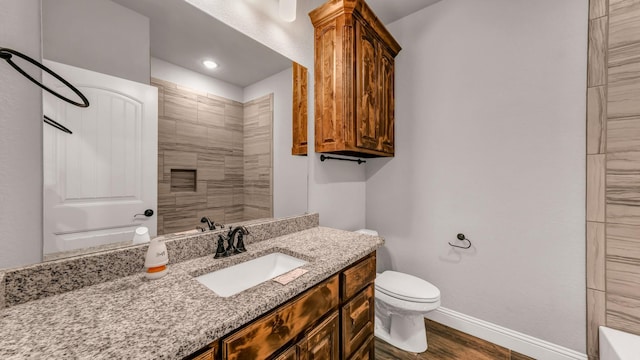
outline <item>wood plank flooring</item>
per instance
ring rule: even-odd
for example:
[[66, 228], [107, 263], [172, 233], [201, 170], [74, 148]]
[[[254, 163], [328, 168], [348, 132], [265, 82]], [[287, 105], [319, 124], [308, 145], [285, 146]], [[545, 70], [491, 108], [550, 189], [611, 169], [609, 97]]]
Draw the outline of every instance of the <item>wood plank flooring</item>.
[[454, 359], [473, 360], [536, 360], [532, 358], [515, 352], [505, 348], [456, 330], [433, 321], [425, 319], [428, 343], [428, 351], [419, 354], [406, 352], [398, 349], [375, 337], [375, 360], [450, 360]]

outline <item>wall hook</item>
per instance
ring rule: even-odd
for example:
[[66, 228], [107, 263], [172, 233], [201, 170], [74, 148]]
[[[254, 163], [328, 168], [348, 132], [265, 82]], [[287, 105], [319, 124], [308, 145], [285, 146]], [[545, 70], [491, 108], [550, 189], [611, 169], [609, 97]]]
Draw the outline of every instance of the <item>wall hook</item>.
[[458, 240], [462, 241], [466, 241], [468, 242], [468, 246], [463, 246], [452, 244], [451, 242], [447, 242], [450, 246], [464, 249], [469, 249], [471, 246], [472, 245], [470, 240], [462, 233], [458, 233], [456, 237], [457, 237]]

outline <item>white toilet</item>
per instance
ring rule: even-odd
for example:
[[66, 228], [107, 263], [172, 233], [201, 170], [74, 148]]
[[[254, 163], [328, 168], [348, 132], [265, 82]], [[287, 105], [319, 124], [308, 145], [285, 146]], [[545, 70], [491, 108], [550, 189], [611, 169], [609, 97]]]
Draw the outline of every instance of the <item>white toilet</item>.
[[[375, 326], [374, 335], [379, 338], [398, 348], [409, 352], [420, 353], [427, 350], [427, 343], [424, 316], [427, 312], [437, 309], [440, 305], [440, 292], [438, 288], [427, 281], [411, 275], [394, 271], [385, 271], [378, 274], [375, 280]], [[378, 235], [374, 230], [359, 230], [359, 232], [371, 235]]]
[[426, 281], [414, 276], [394, 271], [386, 271], [377, 275], [375, 282], [375, 314], [376, 320], [374, 332], [375, 336], [403, 350], [416, 353], [427, 351], [427, 343], [424, 316], [427, 312], [437, 309], [440, 305], [440, 292], [438, 288]]

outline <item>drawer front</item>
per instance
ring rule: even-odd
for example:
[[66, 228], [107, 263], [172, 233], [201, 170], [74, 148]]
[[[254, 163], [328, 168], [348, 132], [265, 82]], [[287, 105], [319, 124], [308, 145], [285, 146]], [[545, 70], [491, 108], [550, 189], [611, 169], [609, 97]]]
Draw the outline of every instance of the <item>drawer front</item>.
[[195, 360], [217, 360], [218, 358], [218, 354], [219, 348], [218, 341], [214, 343], [210, 344], [203, 352], [196, 355], [192, 355], [184, 359]]
[[284, 345], [295, 337], [338, 305], [339, 301], [338, 294], [338, 277], [335, 276], [309, 290], [301, 296], [278, 308], [274, 311], [259, 319], [223, 340], [222, 343], [223, 359], [265, 359], [272, 355]]
[[363, 345], [353, 354], [349, 360], [375, 360], [375, 344], [373, 335], [371, 335]]
[[370, 284], [367, 288], [357, 295], [350, 301], [342, 307], [342, 331], [343, 337], [342, 341], [344, 358], [348, 358], [357, 349], [373, 334], [374, 326], [374, 286]]
[[336, 311], [335, 313], [309, 333], [307, 336], [307, 341], [308, 353], [307, 351], [308, 360], [339, 360], [339, 323], [338, 312]]
[[373, 254], [346, 270], [342, 272], [342, 287], [341, 291], [342, 300], [345, 301], [350, 298], [363, 288], [375, 280], [376, 258], [374, 252]]
[[299, 358], [297, 348], [295, 345], [289, 348], [284, 352], [275, 358], [274, 360], [298, 360]]

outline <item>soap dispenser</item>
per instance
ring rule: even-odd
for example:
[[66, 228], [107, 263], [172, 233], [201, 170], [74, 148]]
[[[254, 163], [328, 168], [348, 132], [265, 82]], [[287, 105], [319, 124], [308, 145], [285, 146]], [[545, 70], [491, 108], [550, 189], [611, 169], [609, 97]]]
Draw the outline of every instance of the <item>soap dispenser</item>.
[[144, 265], [147, 270], [146, 270], [145, 274], [148, 279], [159, 279], [166, 275], [167, 271], [168, 256], [167, 249], [164, 243], [164, 237], [157, 237], [152, 239], [147, 252]]

